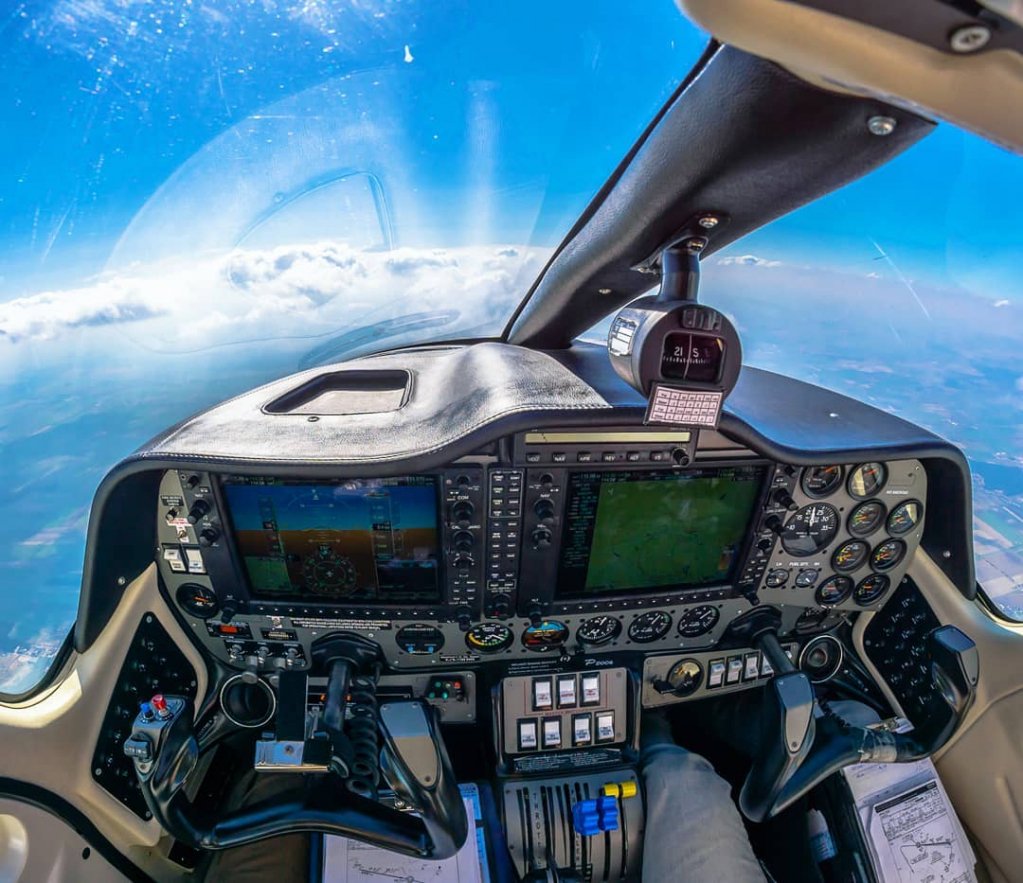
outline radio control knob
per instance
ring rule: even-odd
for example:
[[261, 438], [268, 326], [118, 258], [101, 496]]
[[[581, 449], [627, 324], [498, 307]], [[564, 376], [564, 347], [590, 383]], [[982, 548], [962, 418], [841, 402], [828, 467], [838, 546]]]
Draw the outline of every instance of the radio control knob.
[[467, 527], [471, 522], [472, 517], [474, 513], [474, 507], [471, 502], [464, 500], [453, 504], [450, 510], [451, 520], [461, 527]]
[[495, 596], [492, 601], [490, 607], [489, 615], [498, 619], [507, 619], [511, 613], [511, 599], [509, 595], [503, 593]]
[[782, 488], [774, 492], [773, 497], [773, 502], [777, 505], [781, 506], [789, 510], [796, 510], [798, 507], [791, 495], [786, 489]]
[[542, 486], [550, 488], [554, 483], [554, 476], [550, 473], [545, 473], [540, 476], [539, 481]]
[[690, 462], [690, 454], [683, 448], [673, 448], [670, 455], [674, 465], [681, 467], [687, 466]]
[[188, 514], [187, 519], [190, 524], [195, 524], [198, 522], [211, 511], [211, 506], [205, 499], [197, 499], [193, 504]]
[[539, 626], [543, 620], [543, 611], [539, 605], [534, 604], [527, 612], [527, 616], [530, 622], [531, 626]]
[[212, 545], [219, 538], [219, 532], [212, 528], [208, 528], [201, 531], [198, 538], [198, 541], [201, 546], [207, 547]]
[[472, 609], [466, 606], [457, 607], [455, 613], [457, 624], [461, 632], [468, 632], [472, 625]]
[[535, 550], [545, 549], [551, 546], [553, 535], [552, 531], [544, 525], [539, 525], [531, 532], [531, 539]]
[[453, 561], [453, 567], [460, 569], [466, 569], [472, 566], [474, 562], [472, 556], [465, 554], [458, 554]]
[[469, 531], [463, 530], [459, 530], [454, 533], [452, 540], [454, 549], [459, 552], [469, 552], [473, 549], [474, 543], [473, 535]]
[[553, 502], [546, 498], [540, 498], [534, 504], [534, 511], [537, 517], [542, 521], [546, 522], [553, 521], [555, 516], [555, 508]]

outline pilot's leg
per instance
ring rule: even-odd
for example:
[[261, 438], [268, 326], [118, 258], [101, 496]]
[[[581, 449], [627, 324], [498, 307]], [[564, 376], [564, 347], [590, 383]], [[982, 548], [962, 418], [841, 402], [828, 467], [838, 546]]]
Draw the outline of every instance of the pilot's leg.
[[728, 783], [718, 775], [707, 760], [680, 747], [673, 740], [668, 722], [659, 715], [643, 715], [641, 736], [641, 766], [646, 796], [646, 827], [644, 838], [642, 881], [648, 883], [764, 883], [765, 875], [751, 848], [742, 820], [732, 799]]

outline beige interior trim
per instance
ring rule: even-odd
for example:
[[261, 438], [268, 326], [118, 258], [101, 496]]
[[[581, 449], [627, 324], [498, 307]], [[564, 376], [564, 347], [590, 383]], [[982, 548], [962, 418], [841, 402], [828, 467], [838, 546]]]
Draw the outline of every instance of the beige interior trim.
[[159, 593], [154, 563], [124, 590], [124, 596], [108, 624], [86, 653], [73, 656], [59, 681], [46, 692], [18, 706], [0, 705], [0, 774], [44, 787], [63, 797], [83, 812], [110, 841], [157, 880], [180, 879], [181, 871], [162, 858], [161, 829], [156, 821], [144, 822], [106, 792], [91, 777], [91, 760], [105, 711], [125, 655], [140, 619], [147, 614], [155, 616], [197, 671], [198, 696], [206, 695], [206, 669], [189, 636], [181, 629]]
[[939, 772], [963, 822], [977, 843], [993, 880], [1019, 879], [1023, 861], [1023, 668], [1023, 627], [990, 616], [979, 604], [966, 601], [931, 558], [918, 549], [909, 572], [941, 622], [957, 626], [976, 642], [980, 658], [981, 673], [975, 702], [960, 730], [936, 757]]
[[868, 95], [945, 120], [979, 134], [1019, 153], [1023, 150], [1023, 56], [1010, 50], [981, 51], [971, 55], [953, 55], [863, 24], [783, 0], [675, 0], [684, 13], [719, 40], [781, 64], [799, 76], [819, 86]]

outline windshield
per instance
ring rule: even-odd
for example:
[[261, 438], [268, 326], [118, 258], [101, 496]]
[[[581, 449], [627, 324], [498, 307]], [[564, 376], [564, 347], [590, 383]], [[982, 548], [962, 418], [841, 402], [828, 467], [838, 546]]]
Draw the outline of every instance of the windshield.
[[0, 509], [0, 691], [13, 693], [35, 684], [75, 618], [89, 505], [96, 486], [111, 465], [161, 429], [223, 398], [294, 370], [403, 343], [497, 334], [558, 242], [701, 52], [707, 40], [682, 18], [671, 1], [486, 4], [355, 0], [160, 0], [44, 0], [18, 4], [0, 26], [0, 97], [5, 125], [0, 141], [0, 400], [5, 493]]
[[[963, 448], [972, 469], [976, 570], [981, 588], [1004, 615], [1023, 621], [1023, 277], [1018, 266], [1023, 227], [1023, 161], [999, 147], [944, 124], [922, 142], [874, 173], [757, 231], [703, 261], [699, 299], [730, 315], [742, 338], [744, 363], [831, 388], [923, 426]], [[610, 320], [606, 319], [585, 336], [604, 341]], [[927, 518], [943, 517], [933, 506]]]

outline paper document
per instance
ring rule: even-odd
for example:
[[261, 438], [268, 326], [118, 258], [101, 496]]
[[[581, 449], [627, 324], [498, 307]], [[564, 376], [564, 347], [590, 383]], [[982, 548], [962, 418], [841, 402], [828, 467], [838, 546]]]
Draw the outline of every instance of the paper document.
[[871, 821], [871, 838], [876, 846], [885, 846], [880, 857], [884, 880], [898, 880], [904, 883], [962, 883], [975, 880], [972, 867], [967, 867], [959, 841], [957, 826], [937, 781], [932, 780], [874, 806]]
[[974, 855], [932, 762], [928, 759], [909, 764], [859, 764], [845, 769], [845, 775], [853, 795], [862, 829], [871, 852], [876, 873], [883, 883], [976, 883]]
[[489, 883], [484, 832], [481, 823], [481, 814], [478, 789], [474, 784], [459, 785], [469, 822], [469, 833], [463, 848], [453, 857], [443, 861], [431, 861], [405, 856], [338, 836], [324, 836], [324, 883], [423, 883]]

